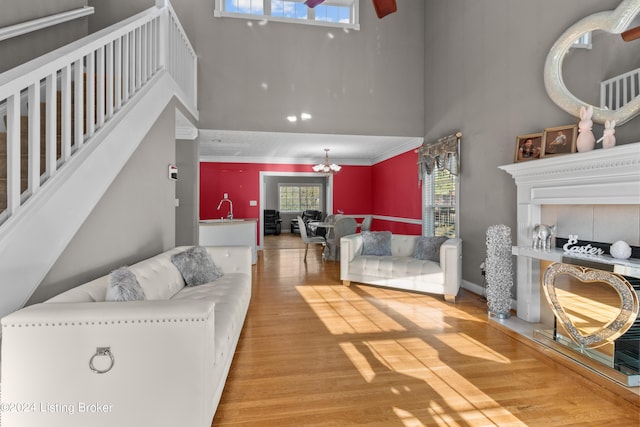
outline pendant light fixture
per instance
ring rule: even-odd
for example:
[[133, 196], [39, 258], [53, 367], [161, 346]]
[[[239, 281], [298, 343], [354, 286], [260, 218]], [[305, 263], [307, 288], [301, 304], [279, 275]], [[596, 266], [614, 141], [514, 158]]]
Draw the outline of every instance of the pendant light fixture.
[[322, 174], [328, 176], [337, 173], [341, 170], [341, 166], [334, 164], [329, 163], [328, 155], [329, 149], [325, 147], [325, 160], [324, 164], [320, 163], [312, 167], [314, 172]]

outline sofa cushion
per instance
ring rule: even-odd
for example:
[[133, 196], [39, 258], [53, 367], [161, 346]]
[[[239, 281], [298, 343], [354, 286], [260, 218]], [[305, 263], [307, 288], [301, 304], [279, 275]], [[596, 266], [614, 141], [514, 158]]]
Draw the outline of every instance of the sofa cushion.
[[145, 299], [145, 294], [136, 277], [125, 265], [111, 272], [109, 276], [109, 285], [106, 292], [105, 301], [113, 301], [117, 302], [128, 301], [137, 301]]
[[418, 260], [412, 257], [381, 256], [356, 256], [349, 266], [350, 271], [355, 275], [372, 279], [402, 279], [419, 281], [442, 282], [444, 278], [442, 269], [439, 264], [426, 260]]
[[182, 275], [187, 286], [196, 286], [211, 282], [223, 276], [223, 272], [216, 265], [206, 249], [200, 246], [196, 246], [185, 251], [171, 256], [171, 261], [178, 269]]
[[251, 296], [251, 276], [243, 273], [230, 273], [214, 282], [194, 287], [186, 287], [171, 298], [175, 300], [186, 299], [190, 300], [207, 299], [215, 302], [215, 333], [214, 337], [216, 354], [215, 363], [221, 363], [235, 349], [229, 345], [240, 334]]
[[138, 281], [145, 292], [146, 300], [165, 300], [169, 299], [177, 292], [185, 287], [185, 282], [181, 274], [174, 264], [170, 260], [171, 255], [181, 252], [186, 248], [177, 249], [175, 248], [140, 261], [128, 267], [135, 275]]
[[392, 254], [391, 249], [391, 241], [392, 233], [389, 231], [372, 232], [368, 231], [362, 231], [362, 240], [363, 244], [362, 255], [389, 256]]
[[445, 236], [421, 236], [416, 239], [415, 248], [413, 257], [420, 260], [428, 260], [436, 262], [440, 262], [440, 247], [448, 238]]

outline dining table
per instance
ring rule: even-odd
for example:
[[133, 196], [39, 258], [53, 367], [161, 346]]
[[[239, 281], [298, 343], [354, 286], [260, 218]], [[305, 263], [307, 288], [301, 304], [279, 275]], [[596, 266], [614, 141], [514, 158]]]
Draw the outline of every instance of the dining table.
[[310, 227], [320, 228], [324, 228], [327, 229], [327, 234], [324, 238], [328, 238], [332, 237], [333, 231], [334, 226], [335, 228], [335, 223], [324, 222], [318, 221], [312, 221], [308, 223]]

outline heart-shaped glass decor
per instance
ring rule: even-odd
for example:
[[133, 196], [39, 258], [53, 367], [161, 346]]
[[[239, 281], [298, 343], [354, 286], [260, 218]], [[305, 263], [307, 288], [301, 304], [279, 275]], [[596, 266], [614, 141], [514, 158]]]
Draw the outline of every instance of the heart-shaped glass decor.
[[630, 283], [621, 276], [610, 272], [560, 263], [553, 263], [544, 272], [543, 287], [545, 295], [557, 319], [568, 332], [573, 340], [582, 347], [595, 348], [612, 342], [627, 331], [633, 324], [638, 316], [639, 308], [638, 296]]

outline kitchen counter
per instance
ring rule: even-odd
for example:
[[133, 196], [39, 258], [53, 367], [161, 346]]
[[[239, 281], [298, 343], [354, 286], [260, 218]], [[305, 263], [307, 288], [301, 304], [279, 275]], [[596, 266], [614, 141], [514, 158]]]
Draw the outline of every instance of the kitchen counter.
[[199, 227], [199, 244], [205, 246], [250, 246], [252, 253], [252, 264], [257, 263], [257, 218], [239, 218], [237, 219], [210, 219], [200, 220]]

